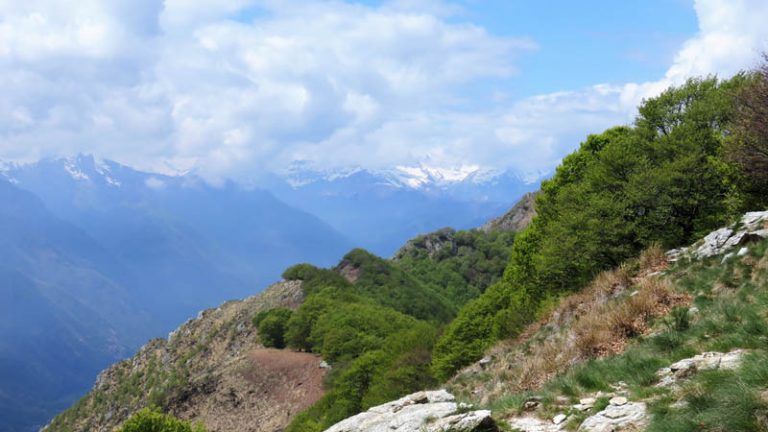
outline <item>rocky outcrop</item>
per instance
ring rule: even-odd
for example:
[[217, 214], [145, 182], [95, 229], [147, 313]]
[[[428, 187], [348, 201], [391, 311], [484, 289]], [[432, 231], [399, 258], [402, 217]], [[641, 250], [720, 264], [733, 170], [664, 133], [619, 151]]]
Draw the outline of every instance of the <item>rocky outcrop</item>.
[[539, 192], [533, 192], [525, 195], [504, 215], [488, 222], [480, 228], [483, 232], [502, 231], [521, 231], [528, 226], [536, 214], [535, 207], [535, 198]]
[[374, 407], [365, 412], [349, 418], [329, 428], [325, 432], [494, 432], [498, 430], [489, 410], [471, 410], [469, 406], [456, 402], [453, 395], [444, 390], [415, 393], [392, 402]]
[[669, 259], [673, 261], [685, 256], [690, 256], [695, 259], [701, 259], [724, 254], [739, 246], [743, 245], [751, 241], [768, 238], [768, 211], [750, 212], [745, 214], [738, 223], [731, 227], [722, 228], [712, 232], [705, 237], [700, 241], [689, 247], [671, 250], [666, 253]]
[[444, 228], [431, 233], [419, 236], [409, 241], [401, 248], [396, 252], [392, 259], [396, 261], [410, 255], [416, 256], [420, 253], [425, 253], [432, 259], [436, 259], [438, 255], [442, 253], [452, 255], [456, 253], [458, 248], [454, 237], [456, 230], [449, 228]]
[[666, 368], [660, 369], [657, 373], [659, 380], [658, 387], [672, 387], [687, 379], [697, 372], [709, 370], [733, 370], [739, 368], [743, 356], [747, 351], [739, 349], [727, 353], [715, 352], [705, 352], [696, 356], [678, 361]]

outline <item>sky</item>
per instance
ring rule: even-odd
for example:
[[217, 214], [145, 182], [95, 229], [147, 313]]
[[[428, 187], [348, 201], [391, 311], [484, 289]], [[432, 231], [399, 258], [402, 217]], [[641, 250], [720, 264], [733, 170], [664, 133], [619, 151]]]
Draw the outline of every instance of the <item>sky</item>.
[[725, 77], [757, 65], [760, 52], [768, 48], [768, 1], [762, 0], [525, 0], [131, 0], [0, 0], [0, 161], [24, 161], [86, 153], [147, 169], [169, 172], [192, 170], [211, 178], [251, 179], [265, 172], [280, 172], [298, 161], [319, 169], [359, 167], [377, 169], [423, 164], [444, 169], [468, 166], [513, 170], [523, 174], [548, 172], [589, 134], [632, 121], [639, 102], [689, 78], [711, 74]]

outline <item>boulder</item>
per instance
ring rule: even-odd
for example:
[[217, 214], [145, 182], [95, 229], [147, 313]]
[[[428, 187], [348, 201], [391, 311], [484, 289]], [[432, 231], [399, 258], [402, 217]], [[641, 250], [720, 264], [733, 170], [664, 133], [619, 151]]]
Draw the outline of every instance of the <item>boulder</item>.
[[659, 378], [658, 387], [669, 387], [675, 385], [699, 371], [712, 370], [716, 369], [731, 370], [738, 368], [745, 353], [744, 350], [737, 349], [727, 353], [715, 352], [705, 352], [691, 358], [683, 359], [674, 363], [668, 367], [660, 369], [656, 374]]
[[[688, 248], [673, 249], [667, 252], [667, 256], [670, 261], [674, 261], [687, 254], [698, 259], [705, 258], [726, 253], [737, 246], [741, 246], [753, 240], [768, 238], [768, 211], [746, 213], [742, 218], [739, 223], [729, 228], [722, 228], [710, 233], [701, 241]], [[735, 255], [742, 256], [747, 253], [747, 249], [743, 247], [736, 253], [730, 253], [723, 259], [724, 261]]]
[[577, 430], [583, 432], [615, 432], [625, 430], [641, 430], [648, 424], [648, 416], [646, 404], [641, 402], [632, 402], [628, 401], [624, 398], [615, 398], [611, 400], [611, 404], [602, 411], [586, 419]]
[[365, 412], [344, 420], [326, 430], [326, 432], [472, 432], [490, 432], [498, 430], [490, 412], [486, 410], [469, 410], [468, 406], [457, 404], [453, 395], [444, 390], [419, 392], [385, 404], [374, 407]]

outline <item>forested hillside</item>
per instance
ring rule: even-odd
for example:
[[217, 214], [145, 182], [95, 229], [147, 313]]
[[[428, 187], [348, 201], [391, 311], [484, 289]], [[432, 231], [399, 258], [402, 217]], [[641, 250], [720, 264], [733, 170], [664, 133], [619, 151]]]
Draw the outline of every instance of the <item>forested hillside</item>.
[[563, 295], [579, 290], [599, 272], [616, 266], [654, 244], [670, 248], [689, 243], [740, 215], [744, 210], [764, 208], [768, 203], [765, 179], [767, 172], [758, 169], [766, 160], [765, 135], [757, 137], [751, 124], [765, 120], [765, 106], [745, 104], [766, 82], [766, 74], [743, 74], [726, 81], [715, 78], [693, 79], [682, 86], [669, 89], [657, 97], [644, 102], [633, 126], [616, 127], [588, 138], [578, 150], [564, 159], [553, 178], [544, 182], [536, 201], [537, 218], [517, 237], [503, 278], [480, 297], [466, 305], [440, 338], [435, 347], [433, 369], [438, 378], [447, 379], [459, 368], [478, 359], [494, 341], [514, 336]]
[[[147, 345], [133, 359], [117, 364], [102, 374], [96, 387], [80, 402], [54, 420], [47, 430], [56, 431], [85, 430], [108, 431], [142, 408], [151, 407], [187, 419], [204, 421], [212, 430], [241, 430], [268, 431], [288, 425], [287, 418], [294, 420], [287, 430], [321, 430], [348, 416], [411, 391], [438, 385], [430, 370], [432, 348], [442, 328], [453, 319], [461, 306], [501, 277], [516, 233], [508, 231], [463, 231], [443, 230], [416, 238], [403, 247], [394, 260], [386, 260], [359, 249], [349, 252], [334, 268], [324, 269], [308, 264], [295, 265], [284, 272], [284, 282], [267, 290], [263, 295], [210, 310], [182, 326], [168, 341], [156, 340]], [[330, 366], [323, 394], [307, 384], [306, 373], [314, 376], [321, 359]], [[291, 351], [303, 351], [308, 358], [320, 357], [313, 363], [306, 360], [275, 369], [274, 363], [284, 363]], [[300, 385], [314, 396], [285, 400], [289, 388]], [[145, 412], [131, 424], [167, 421], [150, 412]], [[317, 402], [297, 417], [295, 410], [303, 410], [318, 398]], [[284, 355], [264, 348], [285, 349]], [[263, 415], [269, 404], [270, 421]], [[252, 384], [264, 389], [253, 393]], [[278, 381], [280, 386], [266, 384]]]

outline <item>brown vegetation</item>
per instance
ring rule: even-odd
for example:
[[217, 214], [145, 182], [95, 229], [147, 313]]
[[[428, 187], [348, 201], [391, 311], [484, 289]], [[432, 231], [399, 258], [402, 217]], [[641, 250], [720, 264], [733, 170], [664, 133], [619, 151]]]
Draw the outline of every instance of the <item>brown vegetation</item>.
[[[665, 253], [658, 247], [652, 247], [644, 252], [639, 258], [617, 269], [599, 274], [587, 288], [562, 300], [559, 306], [546, 317], [533, 325], [517, 339], [501, 343], [488, 353], [491, 361], [482, 366], [474, 365], [464, 370], [452, 382], [455, 391], [473, 395], [473, 399], [485, 400], [500, 394], [536, 389], [559, 373], [578, 363], [591, 359], [614, 355], [624, 351], [631, 339], [648, 332], [650, 321], [655, 317], [665, 315], [675, 307], [692, 301], [689, 296], [674, 292], [669, 283], [656, 275], [666, 267]], [[474, 374], [490, 374], [487, 380], [464, 380], [463, 377]], [[475, 383], [473, 389], [462, 386], [464, 381]]]

